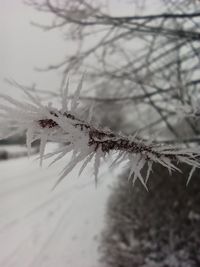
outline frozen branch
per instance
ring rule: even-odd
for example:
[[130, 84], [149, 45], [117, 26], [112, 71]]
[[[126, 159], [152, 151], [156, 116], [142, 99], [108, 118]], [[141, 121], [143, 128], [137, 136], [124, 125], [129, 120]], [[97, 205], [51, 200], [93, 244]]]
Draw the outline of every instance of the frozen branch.
[[[83, 162], [79, 174], [83, 171], [89, 162], [94, 158], [94, 170], [95, 180], [97, 181], [99, 167], [102, 159], [106, 159], [107, 155], [114, 151], [117, 155], [113, 160], [113, 165], [118, 165], [123, 162], [127, 162], [130, 169], [130, 173], [129, 178], [133, 178], [133, 184], [138, 178], [147, 189], [147, 183], [152, 167], [153, 163], [159, 163], [170, 170], [178, 170], [176, 163], [183, 162], [191, 165], [192, 169], [189, 180], [195, 168], [200, 168], [198, 149], [186, 149], [144, 141], [137, 136], [126, 136], [122, 134], [115, 133], [110, 130], [101, 128], [91, 122], [91, 112], [86, 116], [80, 104], [79, 96], [82, 85], [82, 80], [77, 88], [73, 99], [68, 99], [68, 82], [65, 89], [61, 93], [61, 109], [52, 108], [51, 102], [46, 106], [42, 104], [39, 98], [32, 93], [28, 92], [22, 88], [29, 100], [22, 102], [5, 95], [0, 95], [0, 98], [6, 103], [0, 105], [0, 110], [1, 124], [0, 128], [1, 138], [5, 138], [20, 132], [26, 131], [28, 152], [30, 152], [32, 142], [36, 140], [40, 140], [40, 160], [42, 165], [42, 159], [57, 155], [53, 163], [60, 159], [70, 152], [73, 153], [71, 161], [65, 166], [59, 179], [57, 184], [80, 162]], [[44, 155], [47, 141], [60, 142], [63, 146], [52, 153]], [[146, 165], [147, 167], [145, 177], [141, 172]]]

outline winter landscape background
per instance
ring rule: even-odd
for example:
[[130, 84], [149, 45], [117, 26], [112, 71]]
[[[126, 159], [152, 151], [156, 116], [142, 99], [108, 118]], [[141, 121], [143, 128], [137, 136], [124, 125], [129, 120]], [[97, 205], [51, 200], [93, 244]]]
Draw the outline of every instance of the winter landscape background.
[[[94, 106], [94, 119], [104, 126], [108, 126], [114, 131], [121, 131], [133, 135], [159, 142], [178, 144], [185, 148], [193, 148], [199, 144], [200, 129], [198, 123], [198, 111], [196, 120], [184, 116], [177, 108], [198, 107], [199, 91], [199, 50], [199, 8], [198, 1], [179, 0], [121, 1], [113, 0], [108, 2], [107, 11], [114, 18], [101, 17], [97, 9], [87, 9], [89, 16], [85, 16], [83, 10], [73, 13], [76, 19], [72, 28], [59, 27], [49, 31], [30, 25], [36, 23], [50, 25], [53, 18], [52, 14], [36, 11], [33, 6], [24, 5], [23, 1], [1, 0], [0, 5], [0, 94], [7, 94], [21, 101], [22, 93], [11, 81], [34, 88], [52, 92], [52, 94], [41, 93], [42, 100], [51, 100], [56, 106], [59, 98], [53, 98], [59, 91], [65, 66], [69, 67], [70, 93], [74, 92], [77, 83], [85, 72], [82, 95], [84, 105]], [[62, 169], [68, 162], [69, 156], [50, 166], [51, 161], [45, 160], [43, 166], [39, 166], [38, 143], [32, 149], [30, 159], [27, 155], [24, 135], [7, 141], [2, 140], [0, 146], [0, 266], [11, 267], [61, 266], [86, 267], [102, 267], [106, 266], [125, 267], [132, 267], [133, 263], [142, 267], [197, 267], [200, 263], [200, 255], [197, 250], [199, 246], [199, 236], [198, 223], [200, 219], [199, 199], [198, 168], [187, 189], [185, 185], [191, 169], [183, 163], [180, 167], [183, 175], [174, 173], [170, 176], [166, 170], [156, 164], [150, 176], [149, 193], [138, 184], [133, 188], [126, 168], [111, 169], [109, 157], [100, 169], [97, 187], [95, 184], [92, 162], [78, 177], [79, 168], [75, 168], [55, 189], [54, 186]], [[78, 22], [82, 17], [86, 20], [91, 17], [97, 23], [108, 26], [93, 33]], [[169, 16], [138, 18], [137, 11], [144, 15], [171, 12]], [[68, 55], [70, 60], [60, 68], [53, 68], [51, 64], [60, 62]], [[53, 152], [58, 144], [48, 143], [47, 152]], [[87, 54], [87, 49], [94, 46], [100, 39], [100, 45]], [[53, 72], [37, 71], [51, 65]], [[69, 5], [73, 10], [73, 4], [79, 0], [68, 0]], [[136, 13], [136, 19], [126, 18]], [[108, 31], [104, 38], [100, 31]], [[40, 1], [36, 1], [36, 7], [40, 8]], [[70, 17], [72, 13], [65, 12]], [[125, 21], [119, 17], [125, 16]], [[143, 11], [143, 4], [147, 7]], [[84, 59], [84, 50], [87, 55]]]

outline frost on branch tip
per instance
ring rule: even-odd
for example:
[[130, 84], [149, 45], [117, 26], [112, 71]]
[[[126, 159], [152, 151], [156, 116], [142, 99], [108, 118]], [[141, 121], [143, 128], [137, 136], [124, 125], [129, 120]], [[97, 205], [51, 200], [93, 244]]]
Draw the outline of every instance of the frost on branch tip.
[[[199, 158], [199, 152], [195, 149], [184, 149], [160, 144], [148, 143], [136, 136], [130, 137], [121, 134], [117, 134], [109, 130], [100, 128], [90, 123], [91, 117], [90, 111], [87, 117], [84, 114], [79, 97], [82, 84], [82, 79], [72, 99], [68, 97], [68, 88], [69, 84], [68, 81], [65, 88], [61, 93], [61, 108], [53, 108], [51, 104], [44, 105], [38, 96], [22, 87], [21, 88], [28, 99], [22, 102], [6, 95], [0, 95], [1, 100], [5, 103], [0, 104], [0, 110], [1, 124], [0, 128], [1, 138], [5, 138], [19, 133], [26, 132], [26, 141], [29, 155], [31, 148], [31, 144], [36, 140], [40, 140], [40, 164], [44, 158], [55, 156], [52, 163], [56, 162], [72, 151], [72, 157], [68, 164], [63, 169], [56, 185], [69, 173], [78, 163], [82, 163], [79, 173], [80, 175], [90, 161], [94, 162], [94, 171], [95, 181], [97, 182], [99, 167], [102, 159], [106, 159], [107, 155], [114, 152], [112, 166], [119, 166], [120, 163], [127, 162], [130, 172], [129, 178], [133, 179], [133, 184], [138, 178], [145, 188], [154, 163], [158, 163], [169, 169], [169, 173], [174, 170], [180, 171], [177, 167], [177, 163], [182, 162], [191, 165], [191, 171], [187, 181], [189, 181], [195, 169], [200, 167]], [[48, 141], [57, 142], [63, 145], [53, 152], [45, 155], [45, 147]], [[146, 165], [147, 169], [145, 177], [140, 173]]]

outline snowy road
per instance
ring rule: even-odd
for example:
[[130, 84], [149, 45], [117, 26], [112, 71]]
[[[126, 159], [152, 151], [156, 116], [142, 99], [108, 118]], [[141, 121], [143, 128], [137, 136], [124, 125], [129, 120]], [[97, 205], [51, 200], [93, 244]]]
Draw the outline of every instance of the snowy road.
[[77, 171], [72, 172], [54, 191], [51, 190], [57, 179], [60, 171], [65, 163], [66, 159], [53, 166], [40, 168], [36, 160], [24, 158], [0, 162], [0, 267], [65, 267], [98, 267], [102, 265], [98, 262], [98, 246], [100, 237], [100, 233], [104, 225], [104, 220], [105, 208], [110, 189], [109, 185], [113, 179], [109, 173], [104, 169], [104, 173], [101, 176], [99, 187], [95, 188], [94, 181], [90, 170], [90, 175], [83, 173], [81, 177], [77, 177]]

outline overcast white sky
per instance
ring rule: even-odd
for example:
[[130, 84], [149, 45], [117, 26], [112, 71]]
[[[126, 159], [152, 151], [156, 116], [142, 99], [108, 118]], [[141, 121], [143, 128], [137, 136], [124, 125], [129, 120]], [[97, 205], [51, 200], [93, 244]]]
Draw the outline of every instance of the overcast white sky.
[[14, 93], [14, 88], [11, 89], [9, 85], [5, 83], [4, 78], [12, 78], [20, 83], [28, 85], [35, 83], [41, 88], [53, 90], [54, 88], [58, 87], [60, 81], [60, 77], [54, 73], [39, 73], [34, 70], [35, 67], [44, 67], [51, 63], [57, 62], [62, 59], [66, 52], [64, 51], [71, 50], [61, 38], [62, 34], [57, 31], [47, 32], [46, 33], [39, 29], [30, 25], [30, 21], [45, 22], [51, 18], [46, 15], [38, 13], [31, 8], [24, 5], [21, 0], [0, 0], [0, 76], [0, 92], [10, 92]]

